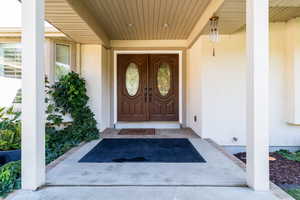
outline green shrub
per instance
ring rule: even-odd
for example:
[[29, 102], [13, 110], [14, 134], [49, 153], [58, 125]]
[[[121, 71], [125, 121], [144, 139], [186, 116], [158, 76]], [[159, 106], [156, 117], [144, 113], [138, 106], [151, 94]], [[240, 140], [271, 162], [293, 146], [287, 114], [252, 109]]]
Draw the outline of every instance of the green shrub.
[[[47, 164], [54, 160], [78, 144], [83, 141], [90, 141], [99, 137], [99, 132], [96, 125], [97, 125], [94, 115], [87, 104], [89, 98], [86, 94], [85, 81], [80, 78], [78, 74], [72, 72], [65, 76], [63, 76], [52, 88], [48, 85], [46, 79], [46, 90], [47, 96], [45, 101], [48, 105], [46, 111], [47, 116], [46, 133], [46, 162]], [[0, 197], [20, 187], [21, 166], [20, 161], [16, 162], [12, 162], [5, 165], [0, 168]], [[0, 128], [12, 130], [21, 132], [21, 124], [18, 120], [19, 114], [15, 113], [18, 115], [16, 119], [5, 119], [6, 123], [0, 124]], [[73, 122], [64, 128], [59, 130], [55, 128], [62, 126], [62, 116], [68, 113], [72, 115]], [[7, 133], [9, 139], [18, 139], [13, 137], [11, 132]], [[0, 109], [0, 120], [1, 118], [1, 111]], [[10, 110], [10, 111], [12, 115], [12, 110]]]
[[74, 72], [70, 72], [70, 73], [62, 77], [59, 81], [54, 84], [50, 93], [55, 103], [55, 107], [62, 108], [61, 113], [64, 114], [69, 113], [73, 119], [73, 124], [65, 132], [72, 132], [72, 140], [77, 141], [88, 141], [99, 138], [99, 131], [97, 128], [97, 123], [94, 117], [93, 113], [87, 105], [89, 97], [86, 94], [85, 79], [80, 78], [78, 74]]
[[0, 151], [2, 151], [15, 150], [20, 149], [21, 145], [21, 123], [16, 123], [15, 126], [17, 127], [17, 131], [7, 130], [0, 130]]
[[15, 161], [17, 162], [12, 162], [8, 163], [0, 168], [0, 196], [4, 196], [8, 193], [11, 192], [16, 189], [19, 189], [21, 184], [21, 162], [19, 161]]
[[285, 158], [289, 160], [300, 162], [300, 151], [296, 152], [291, 152], [287, 150], [280, 150], [276, 152]]
[[296, 200], [300, 200], [300, 189], [290, 189], [286, 191], [289, 195], [290, 195]]
[[0, 151], [20, 149], [21, 145], [21, 123], [19, 119], [20, 113], [21, 112], [14, 112], [13, 107], [12, 107], [8, 109], [2, 108], [0, 108]]
[[72, 136], [72, 131], [69, 127], [58, 131], [54, 129], [56, 128], [50, 127], [52, 128], [47, 128], [46, 141], [46, 162], [47, 164], [54, 160], [65, 153], [66, 152], [73, 147], [77, 146], [81, 141], [75, 140]]

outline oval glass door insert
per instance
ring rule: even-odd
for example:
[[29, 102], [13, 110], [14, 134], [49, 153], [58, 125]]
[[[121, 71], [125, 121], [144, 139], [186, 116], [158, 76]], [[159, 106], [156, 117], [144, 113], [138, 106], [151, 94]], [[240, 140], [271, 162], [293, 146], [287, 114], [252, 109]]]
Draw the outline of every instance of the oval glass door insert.
[[139, 88], [139, 73], [138, 66], [134, 63], [130, 63], [127, 68], [126, 73], [126, 88], [129, 95], [132, 96], [136, 95], [137, 92]]
[[171, 72], [169, 64], [165, 63], [164, 63], [162, 64], [161, 64], [158, 70], [157, 75], [157, 79], [158, 89], [160, 93], [162, 96], [166, 96], [168, 93], [170, 89], [171, 85]]

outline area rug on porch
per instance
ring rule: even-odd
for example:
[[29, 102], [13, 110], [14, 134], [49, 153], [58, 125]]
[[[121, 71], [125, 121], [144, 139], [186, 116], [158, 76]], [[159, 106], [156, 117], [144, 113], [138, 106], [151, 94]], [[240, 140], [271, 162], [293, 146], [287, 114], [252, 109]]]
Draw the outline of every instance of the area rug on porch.
[[202, 162], [206, 162], [203, 158], [194, 147], [188, 139], [103, 139], [89, 152], [78, 162], [102, 163], [109, 162], [150, 162], [173, 163], [187, 163]]
[[155, 135], [155, 129], [121, 129], [119, 133], [119, 135]]

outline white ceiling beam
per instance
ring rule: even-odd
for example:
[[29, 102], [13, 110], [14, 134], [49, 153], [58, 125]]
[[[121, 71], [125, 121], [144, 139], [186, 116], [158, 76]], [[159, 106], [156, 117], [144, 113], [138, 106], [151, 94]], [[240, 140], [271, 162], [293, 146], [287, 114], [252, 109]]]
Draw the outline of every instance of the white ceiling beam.
[[188, 48], [190, 48], [200, 36], [202, 31], [208, 22], [209, 20], [214, 14], [221, 6], [224, 2], [226, 0], [211, 0], [211, 1], [205, 10], [196, 24], [190, 34], [187, 40]]
[[82, 20], [86, 22], [88, 26], [92, 29], [99, 38], [101, 41], [102, 45], [109, 47], [110, 45], [110, 40], [109, 38], [98, 22], [94, 15], [92, 15], [82, 0], [66, 0], [70, 5], [78, 14], [82, 19]]

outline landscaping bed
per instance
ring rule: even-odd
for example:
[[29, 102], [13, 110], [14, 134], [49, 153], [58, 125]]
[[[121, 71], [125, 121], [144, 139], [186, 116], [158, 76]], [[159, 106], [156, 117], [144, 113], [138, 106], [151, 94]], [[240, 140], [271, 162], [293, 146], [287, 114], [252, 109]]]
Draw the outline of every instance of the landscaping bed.
[[[47, 116], [45, 134], [45, 144], [46, 164], [48, 164], [62, 155], [72, 148], [79, 145], [82, 142], [90, 141], [99, 137], [99, 131], [97, 128], [97, 124], [93, 113], [87, 105], [89, 97], [86, 94], [85, 81], [77, 74], [72, 72], [64, 76], [52, 86], [46, 85], [46, 92], [47, 96], [45, 100], [47, 107], [45, 115]], [[21, 164], [19, 155], [15, 155], [18, 150], [20, 154], [21, 142], [21, 122], [20, 118], [21, 112], [15, 112], [13, 108], [0, 108], [0, 154], [3, 154], [2, 159], [2, 167], [0, 164], [0, 197], [5, 197], [8, 193], [20, 188], [21, 182]], [[67, 114], [71, 115], [72, 121], [66, 124], [63, 121], [63, 117]]]
[[[280, 151], [270, 153], [269, 161], [270, 171], [270, 180], [274, 183], [280, 187], [296, 199], [300, 200], [300, 152], [292, 153], [288, 151], [284, 150], [280, 150]], [[245, 163], [246, 163], [246, 152], [243, 152], [235, 154], [235, 156]]]

